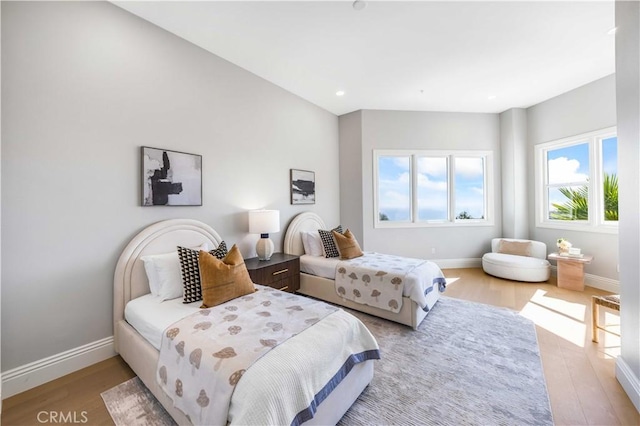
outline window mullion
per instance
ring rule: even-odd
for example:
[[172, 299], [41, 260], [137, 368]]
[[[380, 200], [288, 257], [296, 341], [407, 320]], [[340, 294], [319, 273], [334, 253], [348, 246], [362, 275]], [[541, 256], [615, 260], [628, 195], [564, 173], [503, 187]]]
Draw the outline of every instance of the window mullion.
[[454, 180], [455, 172], [455, 166], [454, 155], [450, 155], [447, 157], [448, 165], [448, 196], [449, 218], [449, 222], [455, 222], [455, 178]]
[[413, 154], [411, 156], [411, 222], [415, 224], [418, 220], [419, 215], [418, 214], [418, 178], [417, 155]]
[[594, 177], [592, 185], [593, 195], [593, 200], [590, 200], [590, 209], [593, 205], [594, 211], [594, 220], [592, 223], [596, 226], [604, 225], [604, 212], [605, 208], [604, 204], [603, 181], [603, 170], [601, 142], [601, 138], [597, 137], [593, 137], [591, 142], [592, 146], [593, 170], [593, 175]]

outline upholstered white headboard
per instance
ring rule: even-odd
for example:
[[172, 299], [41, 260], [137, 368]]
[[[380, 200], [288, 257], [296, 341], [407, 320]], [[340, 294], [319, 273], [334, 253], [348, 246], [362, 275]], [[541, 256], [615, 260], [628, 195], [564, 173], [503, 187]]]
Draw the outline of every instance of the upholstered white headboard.
[[303, 232], [317, 231], [319, 229], [327, 229], [323, 220], [316, 214], [312, 212], [305, 212], [297, 215], [291, 222], [286, 231], [284, 242], [284, 252], [287, 254], [300, 255], [304, 254], [304, 249], [300, 233]]
[[134, 237], [124, 249], [117, 263], [114, 276], [114, 324], [124, 318], [124, 308], [128, 301], [148, 293], [150, 291], [143, 263], [140, 259], [143, 255], [168, 253], [176, 250], [176, 246], [197, 247], [207, 242], [211, 247], [217, 247], [221, 241], [219, 234], [207, 224], [196, 220], [186, 219], [172, 219], [153, 224], [144, 229]]

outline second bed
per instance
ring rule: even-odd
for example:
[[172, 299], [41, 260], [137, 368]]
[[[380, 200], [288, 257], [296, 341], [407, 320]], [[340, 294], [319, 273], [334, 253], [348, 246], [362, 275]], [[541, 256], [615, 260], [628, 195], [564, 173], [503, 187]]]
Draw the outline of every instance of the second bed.
[[[301, 256], [301, 268], [299, 293], [406, 325], [416, 329], [427, 315], [430, 309], [434, 306], [445, 286], [445, 279], [440, 269], [433, 262], [421, 261], [420, 265], [407, 274], [408, 280], [404, 280], [414, 285], [405, 287], [399, 308], [397, 312], [352, 301], [338, 293], [335, 279], [339, 270], [340, 260], [336, 258], [328, 258], [306, 254], [304, 248], [301, 236], [303, 232], [316, 232], [320, 229], [327, 229], [326, 225], [320, 216], [312, 212], [305, 212], [296, 216], [291, 222], [285, 234], [284, 247], [284, 253]], [[399, 257], [367, 253], [368, 257], [374, 256], [399, 259]], [[357, 263], [357, 258], [349, 262]], [[415, 301], [420, 300], [422, 306]], [[416, 259], [404, 259], [410, 261]]]

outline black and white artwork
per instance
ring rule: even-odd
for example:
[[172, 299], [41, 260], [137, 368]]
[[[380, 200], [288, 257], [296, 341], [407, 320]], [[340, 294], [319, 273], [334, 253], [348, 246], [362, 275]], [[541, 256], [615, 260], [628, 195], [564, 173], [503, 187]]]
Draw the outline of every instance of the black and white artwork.
[[291, 169], [291, 204], [315, 204], [315, 172], [310, 171]]
[[142, 169], [143, 191], [142, 206], [202, 206], [202, 156], [180, 152], [148, 147], [142, 147]]

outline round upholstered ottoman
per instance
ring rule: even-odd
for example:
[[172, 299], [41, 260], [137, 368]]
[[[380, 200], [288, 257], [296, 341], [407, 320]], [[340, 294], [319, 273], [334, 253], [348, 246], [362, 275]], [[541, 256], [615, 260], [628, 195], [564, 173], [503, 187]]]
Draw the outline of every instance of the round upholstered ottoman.
[[540, 282], [547, 281], [550, 276], [550, 263], [545, 259], [501, 253], [490, 252], [485, 254], [482, 258], [482, 266], [484, 271], [489, 274], [498, 277], [517, 281], [532, 282]]

